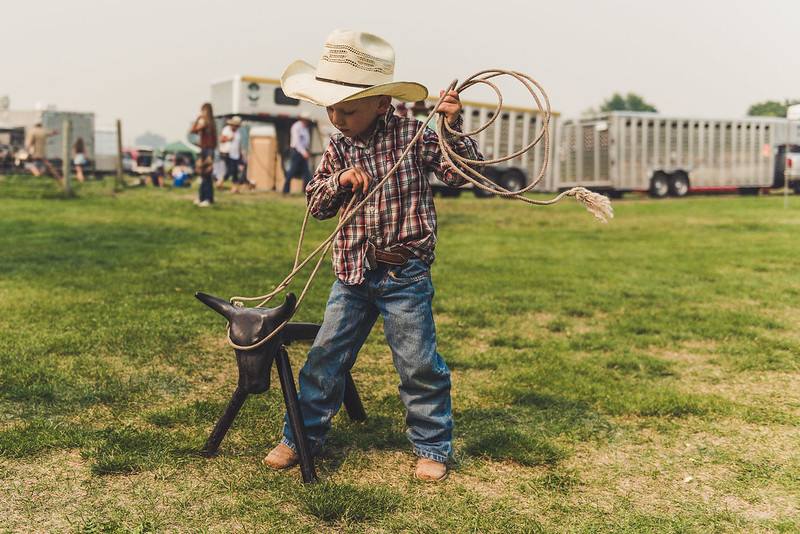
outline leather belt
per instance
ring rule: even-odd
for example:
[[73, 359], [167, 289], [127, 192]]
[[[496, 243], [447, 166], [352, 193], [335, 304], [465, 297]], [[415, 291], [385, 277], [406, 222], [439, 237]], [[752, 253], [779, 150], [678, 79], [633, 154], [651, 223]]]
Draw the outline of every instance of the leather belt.
[[389, 251], [378, 249], [372, 243], [368, 243], [367, 258], [367, 263], [370, 270], [374, 270], [378, 268], [378, 263], [393, 265], [404, 265], [408, 259], [415, 257], [415, 254], [409, 250], [401, 246], [395, 246]]

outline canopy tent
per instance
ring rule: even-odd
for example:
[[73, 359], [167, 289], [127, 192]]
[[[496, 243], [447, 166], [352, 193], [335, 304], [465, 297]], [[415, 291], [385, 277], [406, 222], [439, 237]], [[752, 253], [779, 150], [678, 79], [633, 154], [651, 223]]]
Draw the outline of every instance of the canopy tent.
[[190, 144], [180, 140], [168, 144], [158, 150], [163, 154], [170, 153], [191, 153], [196, 156], [200, 153], [201, 149], [195, 145]]

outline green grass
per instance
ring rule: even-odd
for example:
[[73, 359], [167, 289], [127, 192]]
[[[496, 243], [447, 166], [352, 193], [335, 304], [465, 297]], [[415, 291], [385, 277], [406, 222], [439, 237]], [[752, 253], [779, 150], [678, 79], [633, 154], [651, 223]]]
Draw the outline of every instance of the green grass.
[[[456, 451], [447, 482], [433, 487], [414, 480], [396, 375], [378, 323], [352, 371], [369, 417], [364, 424], [337, 415], [326, 447], [315, 462], [321, 483], [303, 486], [298, 469], [275, 473], [259, 463], [278, 439], [284, 408], [275, 374], [270, 392], [248, 398], [216, 456], [207, 460], [198, 454], [237, 384], [233, 351], [224, 340], [225, 322], [192, 297], [196, 290], [224, 297], [262, 295], [272, 290], [290, 272], [304, 211], [303, 199], [268, 193], [218, 196], [217, 206], [203, 210], [191, 204], [197, 191], [143, 187], [114, 192], [111, 181], [76, 184], [74, 195], [66, 199], [51, 179], [17, 175], [0, 177], [0, 521], [0, 532], [787, 532], [800, 531], [800, 467], [796, 432], [800, 422], [800, 382], [798, 373], [800, 298], [800, 197], [791, 196], [787, 211], [780, 196], [717, 196], [658, 201], [633, 196], [614, 202], [616, 219], [602, 226], [570, 198], [548, 208], [495, 199], [438, 199], [439, 240], [433, 272], [439, 347], [452, 372]], [[295, 320], [321, 322], [333, 275], [326, 260]], [[334, 221], [310, 223], [305, 248], [309, 252], [331, 232]], [[289, 347], [296, 374], [308, 345]], [[306, 268], [290, 287], [298, 295], [311, 270]]]

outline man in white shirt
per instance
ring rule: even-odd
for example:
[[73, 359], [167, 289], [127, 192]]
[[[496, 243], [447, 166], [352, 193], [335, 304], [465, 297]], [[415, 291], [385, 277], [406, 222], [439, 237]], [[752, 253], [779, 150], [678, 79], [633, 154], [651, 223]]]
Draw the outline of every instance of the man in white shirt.
[[235, 116], [230, 119], [222, 130], [220, 137], [220, 152], [225, 162], [226, 168], [225, 175], [217, 181], [217, 186], [221, 189], [223, 183], [230, 177], [232, 182], [232, 193], [238, 192], [238, 186], [245, 183], [245, 178], [239, 176], [239, 167], [243, 158], [241, 147], [241, 135], [240, 128], [242, 121], [240, 116]]
[[290, 138], [291, 158], [289, 167], [285, 174], [285, 179], [283, 191], [284, 195], [288, 195], [290, 190], [290, 183], [292, 178], [299, 176], [303, 178], [305, 187], [311, 179], [311, 174], [309, 164], [309, 160], [310, 134], [309, 127], [311, 123], [308, 117], [304, 115], [290, 127]]

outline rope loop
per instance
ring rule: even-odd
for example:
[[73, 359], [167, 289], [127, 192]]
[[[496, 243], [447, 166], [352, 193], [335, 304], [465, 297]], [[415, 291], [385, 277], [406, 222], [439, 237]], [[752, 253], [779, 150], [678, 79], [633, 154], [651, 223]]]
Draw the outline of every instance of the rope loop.
[[[535, 205], [552, 205], [565, 196], [574, 196], [600, 222], [604, 223], [614, 216], [609, 198], [582, 187], [570, 189], [550, 200], [539, 200], [523, 196], [537, 186], [545, 175], [549, 161], [551, 142], [549, 127], [551, 112], [549, 98], [541, 85], [528, 75], [516, 71], [497, 69], [490, 69], [476, 73], [456, 88], [456, 81], [452, 82], [448, 90], [455, 89], [460, 95], [464, 90], [477, 85], [485, 85], [491, 88], [497, 96], [497, 105], [494, 112], [488, 121], [474, 130], [467, 132], [455, 132], [440, 113], [437, 123], [440, 148], [444, 158], [460, 176], [479, 189], [487, 193], [505, 198], [511, 198]], [[502, 93], [492, 79], [503, 75], [512, 77], [524, 86], [536, 104], [540, 118], [541, 127], [533, 139], [528, 145], [513, 153], [493, 159], [480, 161], [462, 157], [444, 142], [444, 131], [450, 136], [466, 137], [475, 135], [487, 129], [502, 115], [503, 103]], [[528, 185], [519, 190], [512, 191], [494, 182], [476, 170], [475, 166], [497, 164], [517, 158], [531, 149], [543, 139], [545, 144], [542, 165], [539, 173]], [[438, 110], [440, 99], [428, 119]]]

